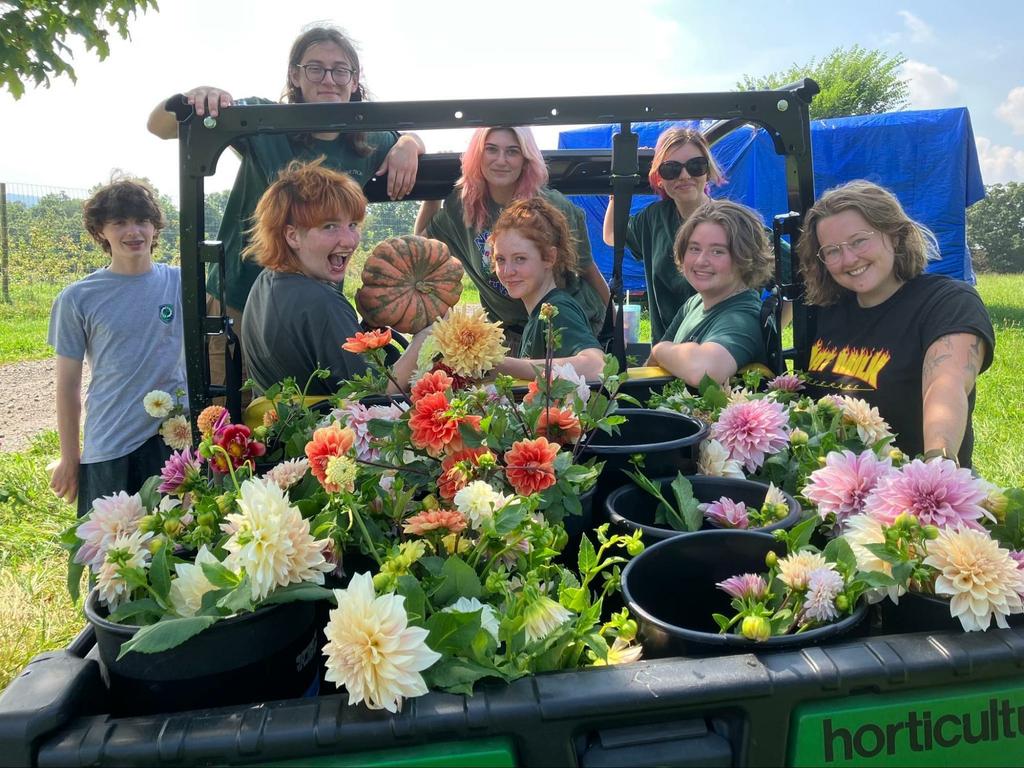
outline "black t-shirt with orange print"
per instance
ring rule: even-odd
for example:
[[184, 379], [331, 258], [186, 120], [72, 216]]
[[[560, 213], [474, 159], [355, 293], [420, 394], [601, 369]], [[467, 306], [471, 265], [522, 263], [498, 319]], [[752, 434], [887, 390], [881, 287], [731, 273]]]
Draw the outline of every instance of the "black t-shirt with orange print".
[[[875, 407], [897, 435], [895, 444], [909, 456], [923, 452], [923, 413], [922, 370], [924, 357], [930, 345], [942, 336], [959, 333], [975, 334], [986, 342], [986, 352], [981, 371], [987, 369], [992, 361], [995, 341], [992, 323], [977, 291], [967, 283], [940, 275], [922, 274], [899, 288], [895, 294], [878, 306], [861, 308], [853, 294], [846, 296], [839, 304], [819, 309], [816, 338], [812, 346], [808, 370], [809, 394], [815, 398], [830, 394], [846, 395], [863, 399]], [[971, 420], [976, 396], [973, 389], [969, 396], [968, 425], [959, 455], [961, 466], [969, 466], [973, 447], [973, 431]]]

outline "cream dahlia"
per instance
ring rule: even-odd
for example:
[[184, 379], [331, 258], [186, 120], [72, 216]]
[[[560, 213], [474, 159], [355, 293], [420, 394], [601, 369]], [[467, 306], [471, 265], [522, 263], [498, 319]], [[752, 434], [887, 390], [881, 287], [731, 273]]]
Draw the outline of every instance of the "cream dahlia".
[[700, 454], [698, 462], [698, 473], [707, 476], [743, 479], [745, 478], [740, 462], [731, 458], [728, 450], [718, 440], [710, 439], [702, 442], [700, 446]]
[[794, 553], [778, 560], [778, 576], [780, 581], [792, 589], [800, 591], [807, 588], [810, 575], [813, 571], [820, 569], [833, 569], [834, 565], [827, 562], [821, 554], [804, 550]]
[[889, 424], [881, 417], [878, 409], [861, 399], [848, 396], [839, 396], [834, 399], [843, 414], [844, 421], [856, 427], [859, 438], [867, 446], [872, 446], [881, 440], [892, 436]]
[[212, 565], [220, 562], [203, 544], [197, 552], [194, 563], [179, 563], [175, 565], [176, 578], [171, 582], [169, 595], [172, 606], [176, 614], [182, 617], [192, 617], [201, 609], [203, 596], [208, 592], [217, 588], [206, 578], [202, 568], [203, 563]]
[[143, 399], [143, 404], [146, 411], [150, 416], [157, 418], [164, 418], [169, 416], [174, 406], [174, 402], [172, 396], [167, 392], [160, 390], [153, 390], [146, 394]]
[[165, 443], [174, 450], [181, 451], [192, 445], [192, 433], [191, 426], [187, 418], [182, 415], [177, 415], [166, 420], [162, 425], [160, 429], [160, 433]]
[[301, 480], [309, 470], [309, 460], [304, 458], [296, 458], [279, 463], [265, 473], [264, 478], [272, 481], [283, 490], [287, 490]]
[[151, 554], [146, 544], [153, 534], [136, 530], [130, 534], [125, 534], [117, 536], [107, 550], [105, 559], [96, 572], [99, 598], [112, 612], [131, 595], [131, 588], [123, 575], [123, 569], [148, 567]]
[[491, 370], [510, 351], [503, 345], [504, 333], [501, 325], [489, 320], [482, 306], [473, 304], [459, 304], [451, 309], [445, 317], [434, 323], [431, 334], [437, 347], [443, 356], [444, 364], [454, 370], [458, 375], [478, 379]]

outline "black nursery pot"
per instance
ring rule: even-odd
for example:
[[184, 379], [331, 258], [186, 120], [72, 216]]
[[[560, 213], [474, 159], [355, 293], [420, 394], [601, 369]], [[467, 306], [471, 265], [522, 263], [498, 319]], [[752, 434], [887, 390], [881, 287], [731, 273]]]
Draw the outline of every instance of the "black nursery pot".
[[631, 481], [622, 469], [634, 469], [629, 459], [636, 454], [644, 455], [642, 471], [649, 477], [674, 475], [678, 472], [692, 474], [696, 473], [699, 445], [706, 437], [709, 429], [704, 422], [689, 416], [672, 412], [647, 409], [623, 408], [617, 412], [628, 420], [619, 426], [619, 433], [613, 436], [600, 431], [596, 432], [587, 446], [581, 453], [580, 460], [585, 461], [594, 456], [606, 463], [598, 479], [594, 499], [594, 509], [604, 511], [606, 498], [613, 490]]
[[[614, 527], [629, 534], [638, 529], [642, 531], [644, 543], [649, 546], [661, 540], [677, 536], [692, 535], [696, 532], [679, 531], [654, 522], [658, 501], [637, 485], [632, 482], [613, 491], [606, 500], [605, 506], [608, 517]], [[702, 503], [714, 502], [724, 496], [736, 502], [743, 502], [749, 508], [760, 509], [768, 489], [767, 485], [751, 480], [694, 475], [687, 477], [693, 489], [694, 497]], [[764, 527], [744, 530], [754, 530], [766, 532], [791, 528], [802, 519], [802, 510], [799, 504], [792, 496], [783, 492], [788, 508], [787, 516]], [[652, 479], [661, 487], [662, 494], [670, 501], [674, 498], [670, 487], [676, 476]], [[701, 530], [715, 530], [719, 527], [706, 521]], [[723, 528], [719, 530], [735, 530]]]
[[227, 706], [315, 695], [319, 680], [320, 653], [317, 646], [316, 603], [296, 602], [270, 606], [220, 621], [174, 648], [154, 654], [130, 653], [117, 660], [121, 646], [134, 636], [139, 627], [114, 623], [108, 620], [106, 609], [99, 606], [97, 590], [92, 590], [85, 603], [86, 618], [94, 627], [101, 661], [108, 674], [114, 714], [148, 714]]
[[637, 621], [646, 657], [719, 655], [728, 652], [751, 652], [780, 650], [815, 645], [834, 640], [856, 628], [867, 615], [867, 605], [861, 601], [851, 615], [835, 623], [798, 634], [772, 637], [765, 641], [754, 641], [735, 634], [721, 634], [711, 614], [732, 615], [729, 596], [714, 585], [730, 577], [744, 573], [766, 572], [765, 557], [770, 550], [782, 557], [786, 546], [763, 531], [709, 530], [663, 540], [645, 550], [627, 565], [622, 576], [622, 590], [626, 604]]
[[[951, 615], [950, 599], [946, 597], [924, 594], [916, 592], [907, 592], [899, 597], [899, 603], [895, 604], [887, 598], [878, 605], [881, 621], [881, 634], [899, 634], [917, 632], [964, 632], [963, 627], [959, 620]], [[1014, 614], [1006, 618], [1011, 627], [1024, 626], [1024, 614]], [[989, 630], [999, 629], [993, 620]]]

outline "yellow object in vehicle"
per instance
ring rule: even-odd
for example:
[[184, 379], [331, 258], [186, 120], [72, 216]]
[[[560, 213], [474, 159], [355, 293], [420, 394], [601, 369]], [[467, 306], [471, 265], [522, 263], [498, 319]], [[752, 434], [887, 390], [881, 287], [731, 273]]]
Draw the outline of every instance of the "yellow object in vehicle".
[[[268, 412], [274, 409], [274, 401], [261, 396], [254, 399], [246, 408], [243, 415], [243, 423], [251, 429], [262, 426], [264, 422], [264, 415]], [[329, 399], [325, 396], [304, 396], [303, 401], [304, 405], [311, 407]]]

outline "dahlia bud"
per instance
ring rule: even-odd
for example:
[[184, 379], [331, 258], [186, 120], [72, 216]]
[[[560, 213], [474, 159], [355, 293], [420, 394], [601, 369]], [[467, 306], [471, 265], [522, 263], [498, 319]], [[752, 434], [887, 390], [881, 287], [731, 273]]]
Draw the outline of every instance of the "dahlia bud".
[[181, 532], [182, 526], [180, 520], [172, 518], [166, 520], [163, 525], [163, 530], [165, 534], [171, 537], [175, 537]]
[[987, 510], [995, 516], [998, 522], [1002, 523], [1005, 520], [1006, 512], [1009, 500], [1005, 493], [1001, 490], [995, 489], [981, 502], [981, 506]]
[[778, 560], [777, 554], [773, 551], [769, 551], [765, 557], [765, 563], [768, 568], [772, 568], [776, 567]]
[[901, 512], [895, 519], [893, 525], [897, 528], [905, 530], [912, 528], [918, 523], [916, 517], [908, 512]]
[[776, 519], [780, 520], [784, 519], [788, 515], [789, 511], [788, 505], [781, 503], [775, 505], [774, 515]]
[[558, 310], [556, 306], [548, 303], [544, 303], [541, 308], [539, 314], [540, 318], [546, 321], [550, 321], [558, 314]]
[[215, 520], [214, 515], [209, 512], [203, 512], [198, 516], [197, 521], [197, 525], [212, 528], [214, 524]]
[[221, 514], [227, 514], [231, 508], [232, 504], [232, 499], [230, 493], [224, 493], [216, 497], [216, 503]]
[[818, 456], [817, 458], [817, 462], [820, 468], [821, 467], [825, 467], [826, 465], [826, 458], [823, 456]]
[[933, 540], [937, 539], [939, 534], [939, 528], [933, 525], [927, 525], [922, 527], [922, 531], [925, 539], [929, 540]]
[[741, 627], [741, 634], [748, 639], [758, 641], [765, 641], [771, 637], [771, 627], [767, 619], [761, 616], [748, 616], [743, 619]]
[[165, 546], [166, 540], [158, 537], [149, 540], [146, 545], [151, 554], [155, 555], [159, 550]]
[[637, 556], [644, 550], [645, 546], [641, 539], [631, 538], [627, 540], [626, 547], [627, 553], [631, 556]]
[[435, 510], [441, 508], [437, 499], [434, 495], [430, 494], [425, 497], [422, 502], [423, 509], [428, 511]]
[[905, 460], [905, 455], [900, 449], [896, 448], [892, 448], [889, 452], [889, 458], [895, 463], [901, 463]]
[[801, 429], [797, 428], [790, 433], [790, 443], [793, 445], [805, 445], [808, 443], [809, 437], [807, 433]]
[[842, 612], [846, 612], [850, 606], [849, 598], [844, 594], [839, 594], [835, 599], [835, 605], [838, 610]]
[[487, 470], [495, 468], [497, 464], [495, 454], [488, 452], [486, 452], [477, 457], [476, 462], [481, 469]]
[[146, 515], [139, 520], [139, 530], [143, 532], [154, 532], [158, 531], [161, 525], [160, 517], [157, 515]]
[[253, 429], [252, 435], [254, 439], [261, 441], [265, 441], [267, 437], [268, 433], [268, 429], [265, 425], [260, 425]]

